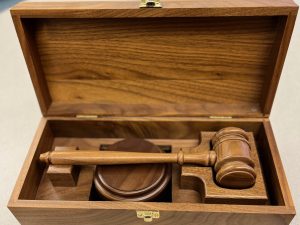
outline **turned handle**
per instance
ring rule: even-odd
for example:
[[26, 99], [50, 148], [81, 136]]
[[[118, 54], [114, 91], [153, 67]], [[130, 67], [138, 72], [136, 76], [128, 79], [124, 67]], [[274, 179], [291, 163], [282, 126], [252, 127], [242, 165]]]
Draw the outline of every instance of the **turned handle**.
[[148, 153], [130, 152], [108, 151], [103, 151], [79, 150], [74, 151], [70, 150], [71, 151], [51, 151], [44, 153], [40, 155], [40, 161], [44, 162], [48, 164], [59, 165], [107, 165], [130, 164], [136, 164], [159, 163], [177, 163], [180, 165], [187, 163], [197, 164], [203, 166], [211, 166], [215, 164], [216, 160], [216, 154], [214, 151], [210, 151], [207, 153], [183, 153], [181, 150], [177, 153]]

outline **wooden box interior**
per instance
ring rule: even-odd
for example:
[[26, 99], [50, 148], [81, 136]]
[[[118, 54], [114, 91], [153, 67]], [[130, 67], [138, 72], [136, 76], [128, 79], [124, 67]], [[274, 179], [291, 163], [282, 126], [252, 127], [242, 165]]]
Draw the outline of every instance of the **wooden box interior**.
[[262, 120], [258, 120], [217, 121], [202, 120], [198, 121], [190, 121], [186, 120], [180, 121], [175, 120], [149, 121], [136, 120], [130, 121], [108, 121], [70, 120], [51, 119], [46, 121], [41, 133], [41, 137], [38, 142], [30, 168], [20, 192], [19, 200], [35, 200], [37, 191], [45, 168], [38, 160], [39, 154], [56, 147], [52, 144], [60, 142], [58, 140], [64, 140], [62, 144], [67, 145], [71, 142], [67, 140], [75, 140], [82, 146], [89, 146], [89, 142], [85, 142], [87, 138], [91, 139], [108, 138], [122, 138], [135, 137], [149, 139], [167, 140], [166, 143], [172, 143], [172, 140], [182, 140], [197, 139], [200, 131], [216, 131], [222, 128], [230, 126], [237, 126], [254, 133], [257, 147], [265, 176], [265, 180], [269, 197], [270, 205], [284, 205], [283, 192], [282, 188], [278, 180], [275, 167], [270, 148], [269, 138], [267, 137], [265, 127]]
[[[228, 1], [175, 1], [165, 1], [163, 8], [157, 10], [139, 9], [136, 2], [74, 2], [70, 4], [61, 2], [47, 3], [21, 3], [11, 10], [12, 16], [43, 116], [42, 120], [8, 206], [18, 218], [29, 224], [38, 224], [42, 221], [51, 224], [68, 221], [65, 212], [82, 222], [82, 215], [92, 216], [86, 224], [96, 224], [91, 220], [98, 221], [97, 214], [106, 225], [111, 223], [111, 216], [118, 214], [120, 222], [130, 214], [128, 210], [162, 210], [173, 222], [184, 216], [188, 223], [194, 215], [198, 224], [226, 224], [231, 221], [241, 224], [255, 224], [258, 217], [267, 224], [288, 224], [295, 212], [268, 117], [271, 109], [297, 12], [297, 6], [290, 1], [244, 1], [240, 0]], [[201, 131], [215, 131], [228, 126], [237, 126], [254, 134], [269, 197], [269, 205], [262, 206], [215, 204], [197, 204], [138, 202], [35, 200], [45, 167], [38, 160], [39, 154], [53, 148], [58, 139], [111, 138], [136, 137], [150, 139], [197, 139]], [[218, 219], [207, 219], [210, 213], [217, 215]], [[78, 119], [83, 116], [91, 116], [97, 119]], [[140, 224], [129, 218], [127, 224]], [[116, 210], [110, 213], [102, 210]]]

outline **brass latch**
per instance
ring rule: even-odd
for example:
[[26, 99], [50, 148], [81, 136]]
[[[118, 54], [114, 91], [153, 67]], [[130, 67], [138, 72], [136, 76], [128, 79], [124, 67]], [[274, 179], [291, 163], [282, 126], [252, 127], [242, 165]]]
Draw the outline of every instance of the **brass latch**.
[[143, 8], [160, 8], [162, 7], [160, 1], [161, 0], [141, 0], [140, 6], [138, 7]]
[[138, 218], [144, 219], [144, 222], [152, 222], [153, 219], [157, 219], [161, 216], [160, 215], [159, 211], [136, 211], [137, 215], [137, 219]]

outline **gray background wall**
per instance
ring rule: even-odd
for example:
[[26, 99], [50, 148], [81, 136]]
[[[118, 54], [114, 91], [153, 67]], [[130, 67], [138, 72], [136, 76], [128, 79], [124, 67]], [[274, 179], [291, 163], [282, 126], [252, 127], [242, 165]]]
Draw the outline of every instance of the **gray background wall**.
[[[19, 224], [17, 221], [6, 207], [10, 195], [32, 140], [41, 116], [39, 108], [31, 82], [9, 12], [9, 7], [15, 4], [18, 0], [0, 0], [0, 225], [15, 225]], [[283, 72], [277, 92], [271, 115], [271, 121], [287, 177], [298, 212], [300, 215], [300, 105], [300, 15], [297, 20], [294, 32], [284, 67]], [[296, 225], [300, 224], [300, 217], [296, 216], [291, 225]], [[300, 0], [296, 0], [299, 6]]]

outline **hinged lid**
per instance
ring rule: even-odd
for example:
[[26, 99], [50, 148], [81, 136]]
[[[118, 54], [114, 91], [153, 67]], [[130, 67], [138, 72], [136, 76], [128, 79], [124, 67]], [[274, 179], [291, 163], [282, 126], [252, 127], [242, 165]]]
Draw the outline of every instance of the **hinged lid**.
[[292, 31], [298, 7], [291, 0], [262, 0], [258, 1], [240, 0], [207, 0], [195, 1], [161, 0], [162, 8], [139, 8], [140, 1], [79, 1], [27, 2], [21, 3], [12, 9], [12, 15], [43, 115], [48, 116], [74, 116], [78, 115], [119, 116], [190, 116], [255, 117], [267, 116], [270, 112]]

